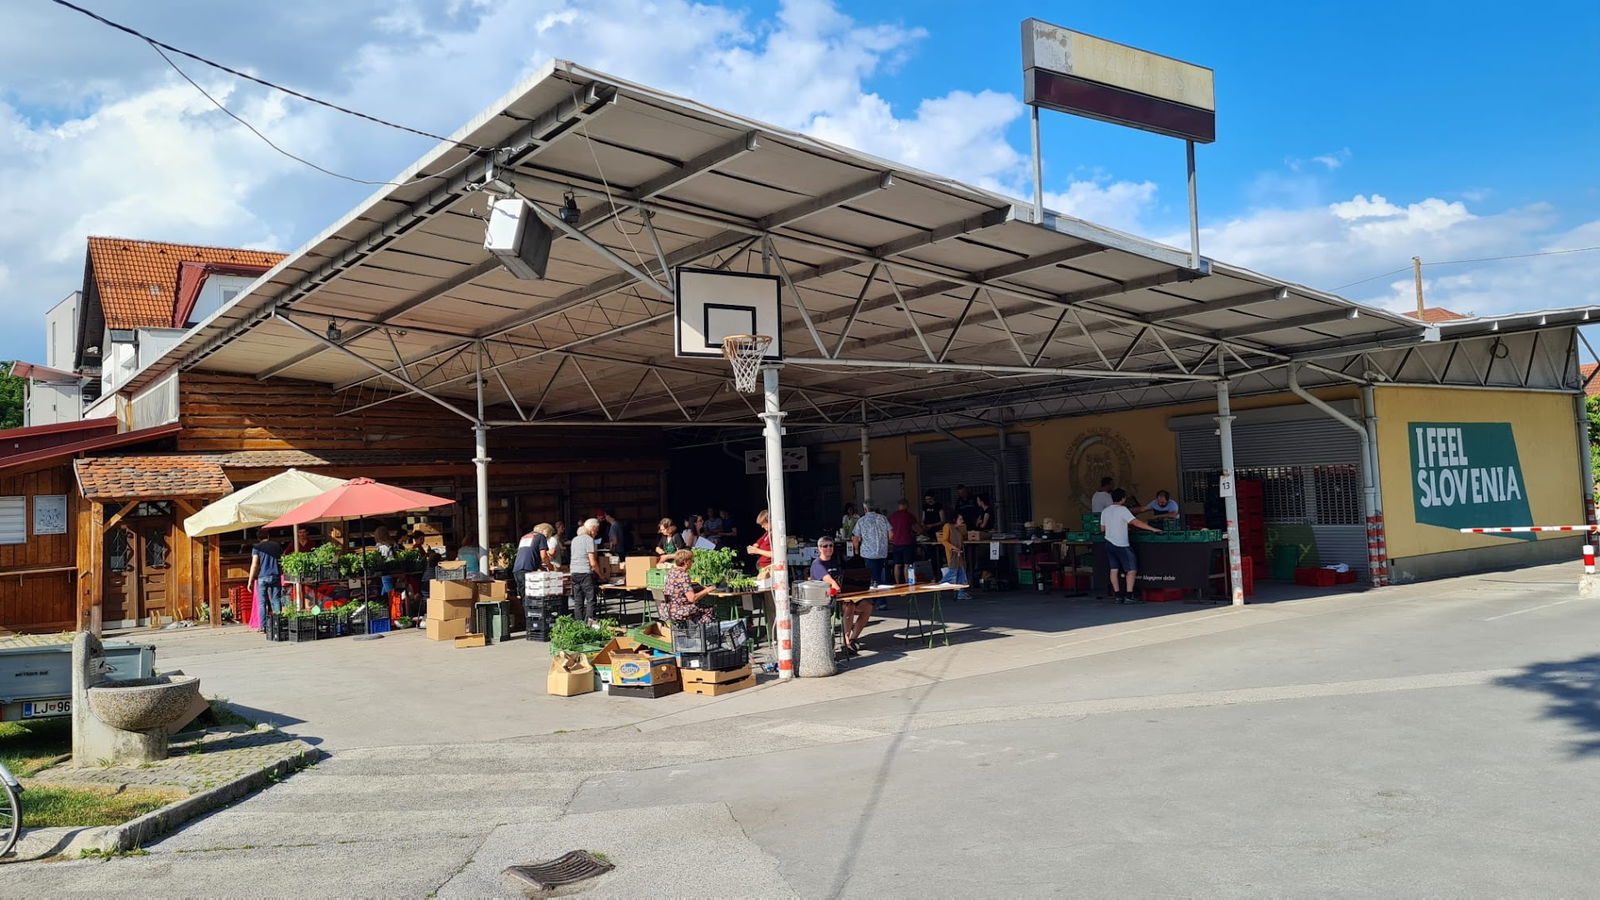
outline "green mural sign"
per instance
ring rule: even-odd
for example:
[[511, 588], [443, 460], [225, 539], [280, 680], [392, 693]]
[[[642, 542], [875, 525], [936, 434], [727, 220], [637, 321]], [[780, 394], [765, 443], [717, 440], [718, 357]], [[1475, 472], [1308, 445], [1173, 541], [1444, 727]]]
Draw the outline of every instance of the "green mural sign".
[[[1532, 518], [1512, 427], [1509, 423], [1460, 423], [1409, 422], [1412, 489], [1416, 522], [1455, 530], [1460, 528], [1533, 525]], [[1511, 534], [1503, 537], [1532, 540], [1536, 537], [1531, 534]]]

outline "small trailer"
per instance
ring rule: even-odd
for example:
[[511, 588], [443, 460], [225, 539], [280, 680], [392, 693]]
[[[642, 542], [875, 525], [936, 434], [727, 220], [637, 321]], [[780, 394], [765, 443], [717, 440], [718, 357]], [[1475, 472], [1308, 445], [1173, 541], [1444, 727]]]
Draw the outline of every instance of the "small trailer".
[[[0, 649], [0, 722], [66, 716], [71, 715], [72, 675], [72, 644], [63, 643]], [[150, 678], [154, 675], [155, 646], [126, 642], [108, 642], [104, 646], [109, 677], [120, 679]]]

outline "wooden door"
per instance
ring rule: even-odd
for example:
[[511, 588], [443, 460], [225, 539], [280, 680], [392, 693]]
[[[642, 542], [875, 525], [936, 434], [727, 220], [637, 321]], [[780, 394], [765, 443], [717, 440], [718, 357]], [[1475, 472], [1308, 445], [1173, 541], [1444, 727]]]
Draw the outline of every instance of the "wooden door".
[[139, 619], [137, 564], [137, 532], [125, 523], [117, 523], [104, 536], [104, 602], [102, 619], [106, 624]]
[[141, 617], [147, 619], [151, 625], [164, 624], [162, 617], [176, 614], [174, 577], [177, 568], [174, 564], [173, 520], [165, 517], [145, 517], [133, 520], [132, 526], [136, 532], [138, 545], [136, 557], [139, 601]]

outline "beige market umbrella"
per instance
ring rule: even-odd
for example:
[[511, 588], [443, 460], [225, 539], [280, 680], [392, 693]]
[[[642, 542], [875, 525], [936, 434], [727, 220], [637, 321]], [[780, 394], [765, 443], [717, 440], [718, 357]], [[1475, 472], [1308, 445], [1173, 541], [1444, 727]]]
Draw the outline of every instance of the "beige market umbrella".
[[183, 529], [192, 538], [262, 526], [299, 507], [308, 501], [344, 484], [346, 480], [291, 468], [277, 475], [225, 496], [184, 520]]

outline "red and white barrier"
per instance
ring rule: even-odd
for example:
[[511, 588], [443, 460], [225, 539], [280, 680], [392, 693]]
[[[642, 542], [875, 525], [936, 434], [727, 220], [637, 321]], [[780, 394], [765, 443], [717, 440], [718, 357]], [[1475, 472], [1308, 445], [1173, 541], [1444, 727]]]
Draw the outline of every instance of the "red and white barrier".
[[1585, 544], [1583, 548], [1584, 567], [1586, 575], [1595, 575], [1595, 549], [1593, 545]]
[[1479, 534], [1488, 533], [1534, 533], [1557, 532], [1584, 532], [1595, 530], [1596, 526], [1586, 525], [1566, 525], [1562, 526], [1521, 526], [1478, 528], [1460, 528], [1458, 532]]

